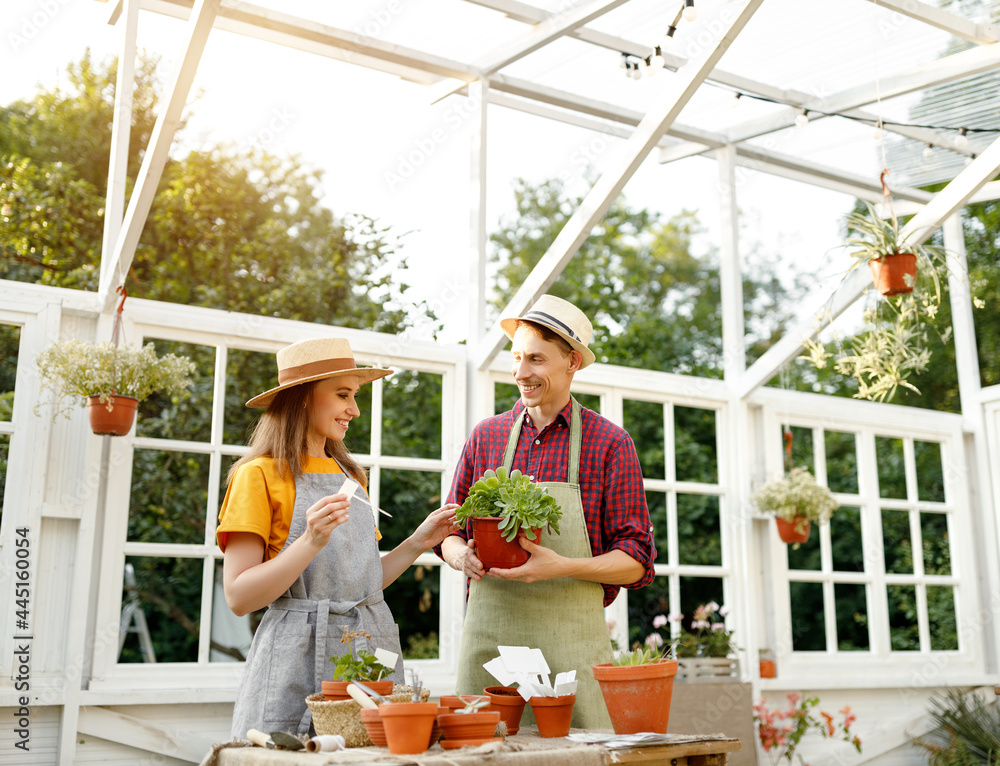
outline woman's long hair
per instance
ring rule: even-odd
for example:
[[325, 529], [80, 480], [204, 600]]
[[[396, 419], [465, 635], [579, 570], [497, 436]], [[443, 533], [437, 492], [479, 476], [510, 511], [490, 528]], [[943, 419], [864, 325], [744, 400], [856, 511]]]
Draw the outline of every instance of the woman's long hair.
[[[237, 471], [243, 464], [260, 457], [270, 457], [275, 461], [277, 472], [296, 478], [303, 474], [303, 460], [307, 446], [306, 440], [310, 417], [309, 406], [316, 381], [287, 388], [278, 392], [251, 432], [249, 440], [249, 452], [232, 465], [227, 476], [227, 483], [231, 481]], [[337, 460], [345, 470], [367, 489], [367, 472], [353, 457], [341, 441], [326, 439], [325, 452]]]

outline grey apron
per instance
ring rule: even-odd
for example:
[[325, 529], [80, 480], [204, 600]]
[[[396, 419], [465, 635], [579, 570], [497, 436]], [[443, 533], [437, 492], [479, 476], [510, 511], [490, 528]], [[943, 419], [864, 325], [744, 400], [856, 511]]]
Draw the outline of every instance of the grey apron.
[[[231, 733], [234, 738], [244, 738], [251, 727], [263, 731], [311, 732], [311, 715], [304, 698], [320, 690], [321, 680], [332, 680], [333, 664], [329, 657], [344, 654], [348, 645], [340, 643], [344, 624], [351, 630], [362, 629], [370, 634], [370, 639], [361, 638], [354, 643], [354, 649], [385, 649], [401, 655], [398, 631], [382, 593], [382, 569], [371, 509], [355, 496], [350, 503], [350, 519], [332, 531], [330, 539], [282, 598], [270, 605], [254, 636], [235, 703]], [[297, 477], [294, 511], [284, 549], [306, 531], [306, 511], [321, 498], [337, 493], [347, 477], [346, 473], [326, 474], [310, 473]], [[402, 662], [400, 658], [391, 679], [402, 682]]]
[[[485, 577], [471, 583], [460, 651], [457, 687], [458, 694], [480, 694], [484, 688], [498, 682], [481, 666], [498, 655], [497, 647], [501, 645], [527, 646], [541, 649], [551, 670], [550, 683], [557, 673], [575, 669], [578, 683], [571, 726], [579, 728], [612, 728], [598, 683], [593, 676], [591, 665], [611, 661], [612, 653], [603, 607], [603, 589], [600, 584], [569, 578], [523, 583]], [[542, 532], [540, 543], [563, 556], [575, 558], [592, 557], [578, 481], [582, 433], [580, 406], [573, 398], [569, 454], [568, 482], [541, 482], [561, 507], [560, 536]], [[503, 460], [503, 466], [510, 470], [522, 426], [523, 416], [512, 425]], [[525, 707], [526, 725], [533, 722], [530, 707]]]

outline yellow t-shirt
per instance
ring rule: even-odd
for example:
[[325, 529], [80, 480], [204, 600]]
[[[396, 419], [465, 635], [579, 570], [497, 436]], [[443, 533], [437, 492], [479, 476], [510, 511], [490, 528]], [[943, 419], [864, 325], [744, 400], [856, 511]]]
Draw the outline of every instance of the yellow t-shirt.
[[[279, 475], [273, 458], [261, 457], [241, 466], [229, 485], [219, 515], [217, 538], [220, 548], [225, 551], [228, 534], [234, 532], [249, 532], [263, 538], [266, 547], [264, 560], [269, 560], [281, 551], [287, 538], [295, 503], [295, 481], [289, 474]], [[335, 459], [304, 456], [303, 473], [343, 473]], [[380, 533], [376, 530], [377, 540], [381, 539]]]

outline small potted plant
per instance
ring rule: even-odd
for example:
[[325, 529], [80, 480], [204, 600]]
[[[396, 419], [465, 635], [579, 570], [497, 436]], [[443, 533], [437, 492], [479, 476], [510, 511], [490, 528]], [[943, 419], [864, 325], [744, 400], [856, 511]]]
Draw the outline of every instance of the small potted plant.
[[558, 522], [563, 511], [546, 490], [516, 469], [510, 472], [501, 466], [494, 470], [489, 470], [471, 487], [465, 501], [456, 513], [458, 523], [463, 529], [471, 520], [477, 555], [486, 570], [493, 568], [513, 568], [525, 563], [530, 557], [515, 538], [523, 536], [532, 541], [537, 541], [543, 527], [559, 535]]
[[752, 500], [761, 511], [775, 515], [779, 535], [784, 542], [797, 545], [808, 540], [812, 522], [825, 523], [839, 506], [829, 489], [818, 484], [806, 467], [793, 467], [787, 476], [769, 481], [753, 494]]
[[484, 689], [484, 693], [489, 697], [491, 709], [497, 710], [500, 714], [501, 720], [505, 723], [508, 736], [515, 736], [518, 732], [526, 701], [515, 687], [509, 686], [489, 686]]
[[39, 404], [56, 404], [55, 414], [70, 415], [71, 406], [67, 400], [77, 397], [87, 405], [92, 429], [95, 434], [120, 436], [127, 434], [131, 428], [139, 402], [158, 392], [178, 396], [190, 386], [194, 365], [187, 357], [170, 354], [158, 356], [152, 343], [141, 346], [116, 345], [112, 343], [92, 343], [79, 340], [69, 340], [53, 344], [38, 355], [37, 364], [42, 389], [50, 390], [55, 396], [54, 401]]
[[339, 701], [351, 698], [346, 689], [347, 685], [354, 681], [360, 681], [380, 695], [388, 696], [393, 693], [394, 681], [384, 679], [394, 671], [380, 663], [375, 655], [364, 649], [355, 650], [353, 644], [359, 637], [370, 638], [369, 634], [362, 630], [352, 631], [344, 624], [341, 644], [348, 645], [345, 654], [330, 657], [330, 661], [334, 663], [333, 680], [321, 681], [321, 688], [324, 698], [328, 701]]
[[594, 677], [598, 682], [616, 734], [630, 734], [640, 732], [667, 733], [674, 681], [678, 670], [678, 662], [673, 657], [674, 646], [670, 646], [665, 652], [648, 645], [619, 653], [611, 663], [596, 664], [592, 666]]
[[[733, 631], [727, 629], [724, 619], [730, 610], [725, 605], [721, 606], [714, 601], [697, 606], [689, 622], [685, 622], [685, 614], [678, 613], [668, 616], [658, 615], [652, 620], [654, 629], [663, 627], [669, 623], [677, 623], [679, 630], [673, 644], [674, 653], [678, 661], [677, 681], [689, 683], [718, 683], [738, 680], [739, 672], [736, 646], [733, 641]], [[646, 645], [655, 648], [662, 646], [664, 642], [658, 633], [652, 632], [645, 639]]]

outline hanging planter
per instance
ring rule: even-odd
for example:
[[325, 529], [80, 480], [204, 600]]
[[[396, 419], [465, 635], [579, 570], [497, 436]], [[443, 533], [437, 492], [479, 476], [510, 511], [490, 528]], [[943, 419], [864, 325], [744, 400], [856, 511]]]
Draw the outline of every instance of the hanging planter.
[[87, 397], [87, 408], [90, 425], [94, 434], [99, 435], [124, 436], [128, 434], [134, 422], [138, 405], [138, 399], [129, 396], [111, 395], [104, 397], [94, 395]]
[[806, 516], [795, 516], [790, 521], [782, 518], [776, 518], [777, 531], [781, 540], [787, 544], [800, 544], [808, 541], [811, 530], [811, 522]]
[[592, 665], [594, 677], [598, 682], [616, 735], [642, 732], [666, 733], [668, 724], [675, 677], [678, 670], [678, 660], [663, 660], [643, 664], [615, 666], [612, 662]]
[[917, 256], [912, 253], [893, 253], [869, 260], [869, 266], [873, 276], [874, 285], [883, 296], [890, 296], [911, 293], [914, 287], [917, 271]]
[[797, 545], [808, 540], [812, 521], [823, 523], [827, 522], [839, 505], [828, 488], [818, 484], [806, 467], [793, 467], [788, 474], [766, 483], [752, 495], [752, 500], [759, 510], [775, 515], [779, 535], [784, 542]]

